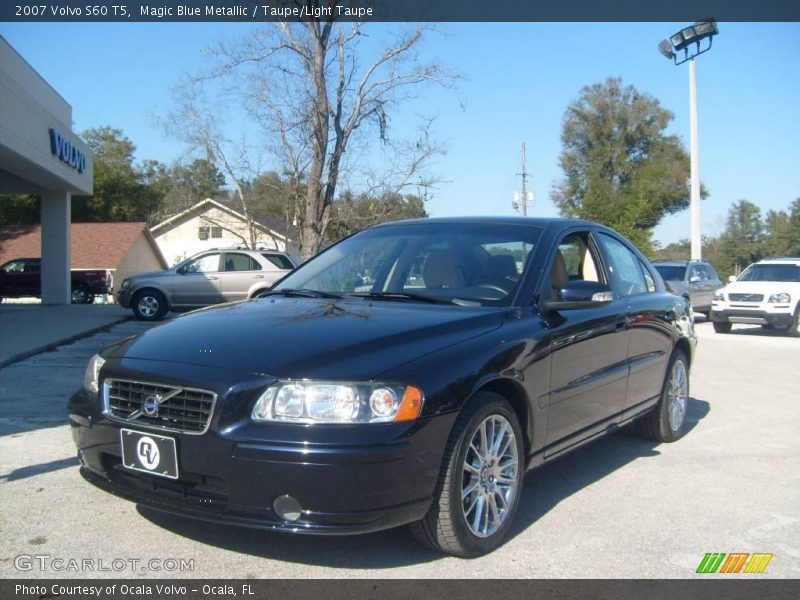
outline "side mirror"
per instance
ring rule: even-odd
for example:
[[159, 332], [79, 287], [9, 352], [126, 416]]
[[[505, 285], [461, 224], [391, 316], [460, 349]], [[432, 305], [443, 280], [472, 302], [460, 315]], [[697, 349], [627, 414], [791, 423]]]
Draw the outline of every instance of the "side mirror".
[[606, 305], [614, 299], [614, 294], [606, 283], [579, 280], [567, 282], [559, 292], [557, 300], [542, 302], [542, 309], [546, 311], [556, 311], [595, 308]]
[[738, 278], [734, 275], [730, 275], [728, 278], [728, 282], [731, 283], [735, 282], [737, 279]]

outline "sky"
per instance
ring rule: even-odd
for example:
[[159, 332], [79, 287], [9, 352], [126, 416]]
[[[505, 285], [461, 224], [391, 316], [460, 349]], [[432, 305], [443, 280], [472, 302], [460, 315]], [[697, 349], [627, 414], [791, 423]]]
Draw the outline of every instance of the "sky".
[[[437, 25], [419, 51], [462, 76], [455, 90], [430, 88], [391, 119], [390, 134], [410, 135], [420, 116], [435, 116], [434, 134], [446, 146], [446, 155], [437, 159], [431, 170], [442, 178], [426, 208], [432, 216], [513, 215], [512, 198], [520, 186], [520, 144], [526, 143], [530, 184], [535, 196], [528, 213], [537, 216], [558, 216], [549, 194], [562, 175], [558, 164], [562, 119], [568, 103], [577, 98], [582, 87], [614, 76], [657, 98], [675, 117], [666, 131], [689, 143], [688, 65], [675, 66], [657, 51], [658, 42], [681, 28], [685, 23], [469, 23]], [[701, 180], [711, 194], [702, 204], [702, 234], [715, 236], [723, 230], [728, 209], [736, 200], [748, 199], [766, 210], [785, 210], [800, 194], [800, 23], [721, 23], [712, 50], [697, 59]], [[73, 106], [74, 131], [106, 125], [120, 129], [137, 145], [136, 159], [156, 159], [168, 164], [184, 156], [187, 148], [164, 133], [157, 121], [173, 106], [170, 91], [183, 74], [202, 69], [209, 57], [202, 51], [222, 39], [233, 39], [257, 26], [245, 23], [94, 23], [0, 23], [0, 34]], [[663, 245], [689, 237], [689, 210], [664, 218], [654, 236]], [[370, 24], [367, 31], [377, 41], [405, 26], [392, 24]]]

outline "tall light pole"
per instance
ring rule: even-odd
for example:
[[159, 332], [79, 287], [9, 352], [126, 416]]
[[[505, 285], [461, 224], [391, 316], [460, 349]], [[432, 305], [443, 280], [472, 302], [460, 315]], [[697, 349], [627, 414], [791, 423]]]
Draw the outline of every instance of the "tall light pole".
[[[700, 185], [697, 104], [696, 57], [710, 49], [713, 41], [713, 36], [718, 35], [718, 28], [716, 23], [712, 18], [696, 23], [681, 30], [659, 44], [659, 51], [667, 58], [674, 61], [675, 66], [689, 61], [690, 131], [690, 171], [691, 255], [691, 259], [698, 260], [702, 258], [702, 248], [700, 206]], [[707, 45], [700, 43], [708, 39]], [[677, 53], [683, 51], [682, 57]]]

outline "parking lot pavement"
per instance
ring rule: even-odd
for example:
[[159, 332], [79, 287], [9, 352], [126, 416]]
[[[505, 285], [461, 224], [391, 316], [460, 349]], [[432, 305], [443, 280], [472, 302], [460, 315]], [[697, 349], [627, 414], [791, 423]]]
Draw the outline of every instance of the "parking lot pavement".
[[[763, 552], [775, 554], [762, 577], [800, 577], [800, 402], [800, 341], [752, 327], [736, 327], [731, 335], [714, 334], [710, 323], [697, 323], [700, 341], [692, 374], [691, 431], [676, 444], [658, 445], [622, 432], [585, 447], [528, 475], [511, 539], [491, 555], [471, 560], [444, 558], [418, 546], [404, 528], [360, 537], [314, 538], [222, 527], [154, 513], [96, 489], [80, 478], [65, 414], [66, 399], [80, 384], [85, 363], [94, 352], [112, 340], [143, 330], [148, 325], [129, 321], [110, 331], [0, 369], [0, 577], [165, 576], [158, 568], [165, 559], [185, 559], [184, 571], [167, 574], [171, 577], [358, 578], [524, 578], [691, 577], [706, 552]], [[20, 555], [46, 555], [53, 559], [93, 559], [95, 569], [126, 565], [121, 571], [42, 571], [34, 559], [31, 570], [18, 570]]]

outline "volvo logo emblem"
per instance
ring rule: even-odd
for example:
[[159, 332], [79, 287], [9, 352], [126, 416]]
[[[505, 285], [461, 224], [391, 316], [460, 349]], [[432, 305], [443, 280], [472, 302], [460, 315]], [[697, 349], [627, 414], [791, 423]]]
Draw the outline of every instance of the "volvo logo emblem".
[[163, 400], [160, 395], [149, 395], [145, 397], [143, 402], [142, 409], [145, 415], [152, 417], [156, 416], [158, 413], [159, 405]]

